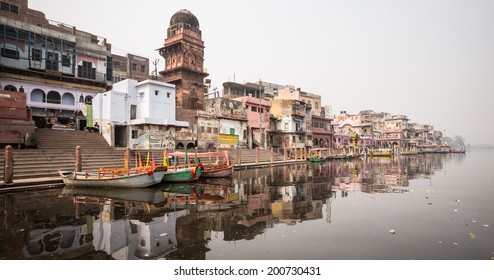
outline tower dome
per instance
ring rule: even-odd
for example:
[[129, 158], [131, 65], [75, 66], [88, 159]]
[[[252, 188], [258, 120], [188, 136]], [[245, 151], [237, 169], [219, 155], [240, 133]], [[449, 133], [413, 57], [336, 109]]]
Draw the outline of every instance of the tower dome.
[[176, 27], [180, 28], [181, 27], [192, 30], [200, 32], [199, 26], [199, 22], [195, 15], [194, 15], [189, 11], [185, 9], [182, 9], [174, 14], [171, 18], [170, 21], [170, 28]]

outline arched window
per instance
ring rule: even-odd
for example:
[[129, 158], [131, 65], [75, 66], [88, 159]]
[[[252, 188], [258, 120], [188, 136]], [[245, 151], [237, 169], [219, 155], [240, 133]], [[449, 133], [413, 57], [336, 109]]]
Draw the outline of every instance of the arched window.
[[188, 143], [187, 148], [188, 149], [194, 149], [195, 145], [192, 143]]
[[315, 138], [314, 141], [314, 145], [317, 146], [319, 145], [319, 142], [317, 138]]
[[183, 143], [179, 143], [176, 145], [176, 149], [183, 149], [184, 147]]
[[5, 91], [12, 91], [17, 92], [17, 88], [15, 86], [11, 85], [6, 85], [4, 88]]
[[49, 91], [47, 95], [47, 103], [58, 104], [62, 103], [61, 102], [61, 98], [59, 93], [55, 91]]
[[92, 104], [92, 101], [93, 97], [88, 95], [88, 96], [85, 97], [85, 104]]
[[46, 96], [43, 90], [39, 89], [35, 89], [31, 92], [30, 97], [30, 101], [35, 102], [46, 102]]
[[73, 94], [67, 92], [63, 94], [62, 99], [62, 104], [65, 105], [75, 105], [75, 98]]

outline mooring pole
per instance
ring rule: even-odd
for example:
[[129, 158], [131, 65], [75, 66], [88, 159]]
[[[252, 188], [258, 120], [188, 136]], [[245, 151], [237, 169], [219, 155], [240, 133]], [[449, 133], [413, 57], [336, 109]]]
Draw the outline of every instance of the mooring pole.
[[13, 184], [13, 161], [12, 150], [12, 146], [8, 145], [7, 145], [5, 149], [5, 153], [4, 172], [4, 182], [7, 184]]
[[82, 172], [82, 162], [81, 151], [80, 146], [77, 146], [76, 149], [76, 156], [75, 171], [78, 172]]

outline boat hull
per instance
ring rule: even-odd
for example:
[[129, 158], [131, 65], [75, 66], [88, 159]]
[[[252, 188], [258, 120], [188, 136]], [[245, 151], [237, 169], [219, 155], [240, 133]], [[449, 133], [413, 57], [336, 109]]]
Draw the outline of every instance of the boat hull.
[[206, 178], [219, 178], [232, 177], [233, 175], [233, 171], [234, 167], [232, 166], [223, 168], [215, 169], [212, 168], [210, 169], [206, 166], [204, 170], [202, 172], [200, 176]]
[[164, 175], [162, 181], [165, 182], [191, 182], [196, 180], [201, 176], [202, 168], [192, 167], [187, 167], [185, 168], [173, 169], [169, 169]]
[[67, 172], [63, 171], [59, 172], [63, 179], [64, 185], [71, 187], [93, 187], [116, 188], [143, 188], [160, 183], [165, 175], [166, 167], [143, 173], [133, 174], [110, 177], [85, 176], [86, 174], [81, 172], [75, 173], [71, 171]]

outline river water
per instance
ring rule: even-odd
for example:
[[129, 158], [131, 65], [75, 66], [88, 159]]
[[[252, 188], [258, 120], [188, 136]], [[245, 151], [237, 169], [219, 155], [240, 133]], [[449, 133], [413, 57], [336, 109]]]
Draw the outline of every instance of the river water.
[[0, 259], [16, 260], [25, 259], [165, 259], [192, 260], [387, 260], [489, 260], [494, 258], [494, 174], [491, 166], [494, 150], [473, 150], [463, 154], [435, 154], [362, 159], [349, 161], [331, 161], [235, 171], [232, 179], [204, 180], [191, 184], [165, 185], [139, 190], [61, 188], [46, 190], [0, 194], [1, 221], [0, 240]]

